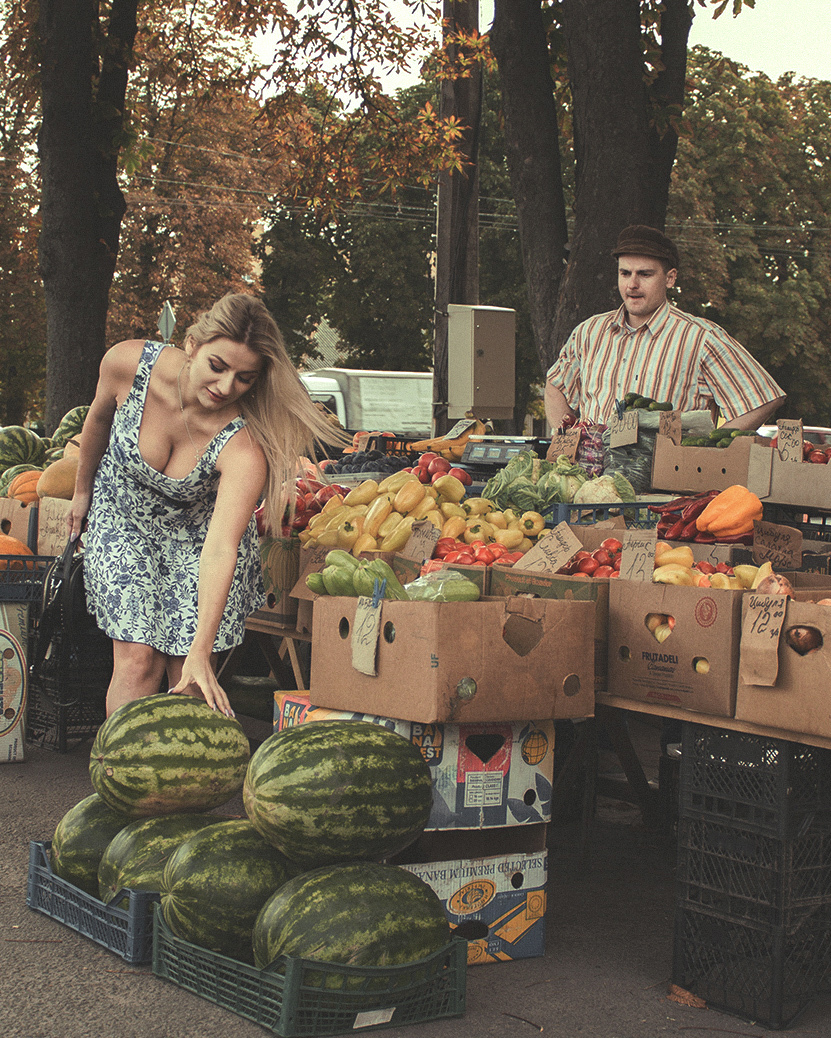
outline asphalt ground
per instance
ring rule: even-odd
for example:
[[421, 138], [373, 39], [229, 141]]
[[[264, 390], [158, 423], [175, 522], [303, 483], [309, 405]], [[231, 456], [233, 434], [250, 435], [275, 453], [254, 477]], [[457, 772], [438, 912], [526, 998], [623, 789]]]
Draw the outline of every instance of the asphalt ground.
[[[771, 1034], [765, 1026], [723, 1012], [681, 1004], [667, 997], [671, 978], [675, 895], [675, 839], [671, 827], [647, 828], [637, 808], [621, 800], [599, 797], [590, 832], [587, 858], [580, 859], [580, 822], [567, 818], [550, 826], [545, 955], [540, 957], [469, 968], [465, 1016], [378, 1031], [403, 1038], [450, 1038], [458, 1035], [532, 1038], [536, 1034], [566, 1038], [641, 1038]], [[92, 791], [88, 775], [89, 741], [74, 745], [66, 755], [30, 744], [25, 761], [0, 766], [0, 984], [3, 1038], [255, 1038], [272, 1032], [154, 976], [149, 966], [134, 966], [25, 904], [30, 840], [49, 840], [62, 813]], [[831, 1036], [831, 996], [814, 1000], [786, 1033], [801, 1036]], [[655, 759], [654, 730], [644, 730], [648, 773]]]

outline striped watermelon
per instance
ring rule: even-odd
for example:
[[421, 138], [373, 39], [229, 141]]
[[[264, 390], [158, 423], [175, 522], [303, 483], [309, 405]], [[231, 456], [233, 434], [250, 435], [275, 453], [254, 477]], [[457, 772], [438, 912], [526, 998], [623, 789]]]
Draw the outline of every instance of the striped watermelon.
[[133, 818], [153, 815], [208, 811], [226, 803], [241, 790], [250, 753], [248, 740], [238, 722], [212, 709], [202, 700], [190, 696], [161, 694], [145, 697], [126, 704], [114, 712], [99, 729], [93, 744], [90, 760], [90, 775], [94, 789], [112, 808], [125, 812]]
[[[223, 816], [203, 813], [164, 815], [132, 821], [119, 831], [104, 851], [98, 867], [98, 893], [103, 903], [109, 903], [121, 889], [159, 892], [165, 863], [182, 843], [206, 827], [224, 822]], [[126, 907], [127, 899], [125, 898], [117, 907]]]
[[260, 910], [271, 895], [298, 872], [298, 868], [262, 837], [247, 819], [226, 821], [204, 830], [181, 844], [169, 860], [164, 872], [161, 895], [163, 916], [170, 929], [181, 938], [229, 957], [253, 963], [252, 942], [253, 927]]
[[450, 930], [442, 902], [427, 883], [402, 868], [373, 862], [354, 862], [316, 869], [289, 880], [269, 898], [256, 920], [253, 935], [254, 960], [257, 967], [265, 968], [282, 955], [353, 966], [379, 967], [412, 963], [437, 951], [450, 941]]
[[384, 726], [365, 721], [323, 720], [284, 729], [266, 739], [251, 758], [242, 794], [247, 815], [263, 836], [292, 860], [307, 868], [350, 860], [384, 858], [408, 846], [423, 830], [430, 815], [433, 779], [420, 752], [411, 742]]
[[89, 410], [89, 405], [81, 405], [72, 409], [64, 415], [51, 437], [52, 447], [63, 446], [70, 439], [82, 431], [85, 420]]
[[101, 858], [110, 842], [130, 821], [125, 814], [115, 811], [99, 797], [97, 793], [93, 793], [72, 807], [59, 821], [53, 837], [50, 852], [50, 864], [54, 874], [89, 894], [99, 897], [98, 869]]
[[19, 464], [29, 464], [34, 467], [41, 466], [44, 462], [46, 447], [44, 441], [33, 431], [22, 426], [7, 426], [0, 429], [0, 470], [4, 470]]

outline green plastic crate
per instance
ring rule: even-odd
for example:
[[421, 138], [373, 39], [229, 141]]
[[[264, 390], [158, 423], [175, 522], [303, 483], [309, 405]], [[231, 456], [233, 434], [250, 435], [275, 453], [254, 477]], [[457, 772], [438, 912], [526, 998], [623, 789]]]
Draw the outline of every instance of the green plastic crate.
[[429, 957], [407, 965], [382, 968], [358, 968], [283, 956], [265, 971], [184, 941], [174, 935], [164, 922], [159, 906], [155, 906], [153, 924], [153, 950], [152, 973], [270, 1030], [284, 1038], [310, 1038], [426, 1022], [435, 1019], [461, 1016], [465, 1012], [467, 941], [458, 937]]

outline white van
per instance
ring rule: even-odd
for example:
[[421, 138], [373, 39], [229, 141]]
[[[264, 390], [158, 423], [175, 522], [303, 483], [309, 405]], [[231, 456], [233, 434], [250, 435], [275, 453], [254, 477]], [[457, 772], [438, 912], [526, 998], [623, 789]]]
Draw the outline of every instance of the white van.
[[313, 400], [321, 403], [336, 416], [344, 428], [351, 431], [388, 432], [419, 438], [432, 436], [432, 413], [433, 375], [429, 373], [338, 368], [322, 368], [301, 373], [300, 377]]

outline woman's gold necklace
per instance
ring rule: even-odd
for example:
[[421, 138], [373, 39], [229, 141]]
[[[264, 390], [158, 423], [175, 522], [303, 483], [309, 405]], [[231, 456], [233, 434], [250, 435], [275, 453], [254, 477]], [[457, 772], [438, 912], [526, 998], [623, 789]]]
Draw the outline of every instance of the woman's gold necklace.
[[186, 431], [192, 446], [195, 453], [195, 457], [197, 462], [201, 461], [207, 447], [207, 444], [200, 450], [193, 438], [186, 419], [181, 390], [180, 379], [182, 371], [187, 361], [184, 362], [177, 376], [177, 386], [179, 403], [182, 416]]

